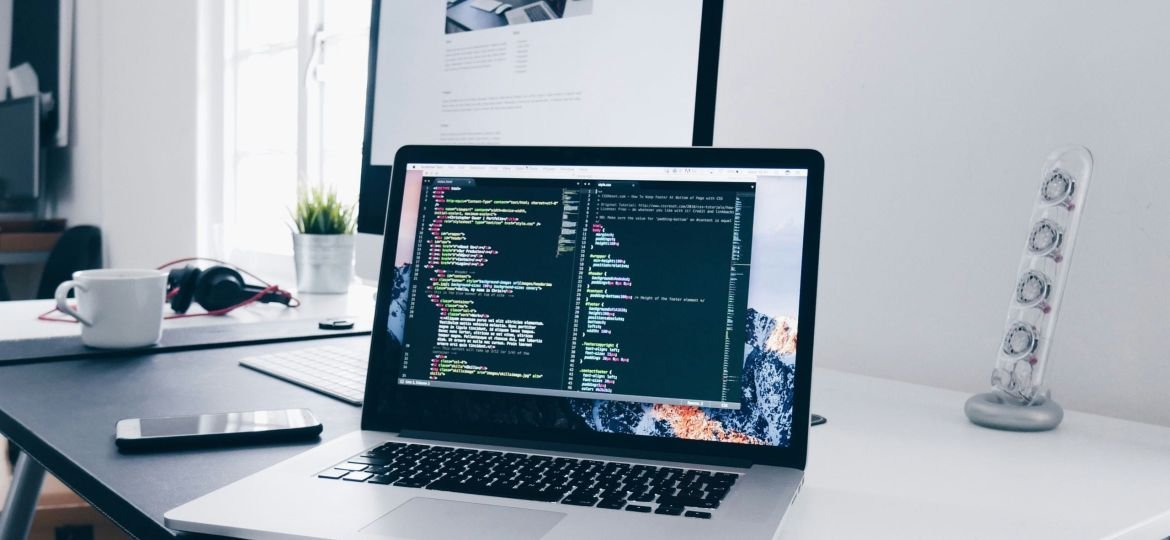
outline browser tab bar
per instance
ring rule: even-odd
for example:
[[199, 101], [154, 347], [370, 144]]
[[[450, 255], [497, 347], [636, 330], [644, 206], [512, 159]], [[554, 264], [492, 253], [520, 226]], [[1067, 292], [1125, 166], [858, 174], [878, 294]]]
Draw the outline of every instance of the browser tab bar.
[[751, 168], [745, 169], [710, 167], [703, 168], [691, 167], [630, 167], [610, 166], [490, 164], [408, 164], [408, 170], [422, 170], [427, 176], [486, 176], [543, 179], [610, 179], [700, 181], [748, 181], [763, 177], [792, 177], [807, 176], [808, 171], [803, 169], [769, 169]]

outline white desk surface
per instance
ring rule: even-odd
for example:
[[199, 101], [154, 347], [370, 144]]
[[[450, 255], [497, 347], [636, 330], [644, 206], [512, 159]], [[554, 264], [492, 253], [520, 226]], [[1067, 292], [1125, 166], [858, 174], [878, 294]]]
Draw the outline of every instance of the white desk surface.
[[[277, 304], [255, 304], [238, 309], [224, 316], [193, 317], [164, 321], [164, 329], [168, 328], [287, 320], [322, 319], [333, 317], [346, 317], [373, 320], [375, 288], [354, 284], [348, 294], [333, 295], [319, 294], [299, 294], [295, 296], [303, 302], [299, 308], [290, 308]], [[25, 301], [0, 302], [0, 341], [80, 335], [80, 324], [40, 321], [37, 316], [53, 308], [56, 303], [51, 300], [29, 300]], [[191, 313], [198, 311], [198, 306], [193, 306]]]
[[[1079, 538], [1160, 539], [1170, 535], [1170, 428], [1069, 411], [1059, 429], [1045, 433], [1014, 433], [993, 431], [969, 424], [961, 410], [968, 394], [823, 369], [814, 372], [812, 410], [829, 418], [828, 424], [812, 428], [806, 482], [780, 533], [782, 539], [860, 538], [923, 539]], [[280, 306], [251, 306], [224, 317], [204, 317], [167, 321], [167, 326], [234, 323], [342, 316], [373, 317], [373, 288], [356, 287], [347, 295], [303, 295], [304, 307], [290, 310]], [[36, 321], [36, 315], [52, 307], [51, 301], [0, 302], [0, 341], [77, 334], [77, 325]]]
[[1059, 429], [1043, 433], [1008, 433], [981, 428], [969, 423], [963, 412], [965, 393], [826, 370], [814, 371], [812, 411], [828, 417], [828, 424], [812, 427], [806, 481], [779, 536], [792, 539], [849, 538], [946, 539], [1085, 538], [1160, 539], [1170, 535], [1170, 428], [1069, 411]]

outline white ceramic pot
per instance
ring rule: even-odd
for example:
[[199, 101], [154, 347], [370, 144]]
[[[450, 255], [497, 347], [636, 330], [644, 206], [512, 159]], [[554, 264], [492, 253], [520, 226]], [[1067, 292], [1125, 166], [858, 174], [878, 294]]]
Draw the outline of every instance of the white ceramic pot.
[[297, 276], [297, 288], [299, 293], [316, 293], [339, 294], [347, 292], [354, 273], [354, 257], [355, 235], [351, 234], [325, 235], [293, 233], [295, 267]]

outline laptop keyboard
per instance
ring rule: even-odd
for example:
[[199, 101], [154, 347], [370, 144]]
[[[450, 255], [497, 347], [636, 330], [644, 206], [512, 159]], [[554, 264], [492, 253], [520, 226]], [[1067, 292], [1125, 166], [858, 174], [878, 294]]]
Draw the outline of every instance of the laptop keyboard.
[[551, 20], [551, 18], [540, 5], [534, 5], [524, 10], [531, 22], [537, 22]]
[[368, 352], [332, 346], [321, 346], [250, 357], [240, 360], [241, 365], [355, 405], [361, 405], [364, 398]]
[[361, 454], [318, 474], [318, 478], [501, 497], [663, 515], [709, 519], [736, 481], [739, 475], [731, 473], [519, 453], [389, 442]]

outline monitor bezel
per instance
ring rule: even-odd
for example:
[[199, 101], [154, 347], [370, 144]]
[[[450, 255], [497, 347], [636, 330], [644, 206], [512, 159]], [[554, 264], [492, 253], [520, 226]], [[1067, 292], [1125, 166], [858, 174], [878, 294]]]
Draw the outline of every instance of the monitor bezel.
[[[388, 198], [392, 167], [387, 165], [375, 165], [371, 163], [374, 98], [376, 94], [376, 74], [381, 0], [372, 0], [367, 71], [367, 81], [357, 222], [357, 233], [384, 234], [386, 212], [379, 210]], [[711, 146], [713, 142], [724, 0], [703, 0], [701, 16], [699, 48], [697, 63], [695, 104], [691, 144], [695, 146]]]
[[[709, 148], [668, 148], [403, 146], [396, 156], [382, 259], [378, 291], [362, 422], [362, 429], [393, 432], [408, 430], [454, 433], [465, 436], [563, 444], [588, 449], [608, 449], [684, 456], [708, 456], [730, 460], [803, 469], [806, 461], [809, 423], [809, 403], [814, 335], [824, 161], [816, 150], [729, 149]], [[397, 409], [396, 403], [408, 399], [411, 392], [468, 393], [519, 398], [523, 396], [498, 392], [425, 388], [410, 388], [397, 384], [401, 363], [390, 357], [391, 342], [386, 331], [394, 277], [401, 201], [405, 183], [405, 165], [411, 163], [510, 165], [570, 165], [808, 169], [799, 307], [800, 337], [797, 342], [795, 389], [792, 430], [789, 447], [780, 447], [593, 432], [506, 426], [497, 424], [461, 427], [416, 425], [405, 412]]]

